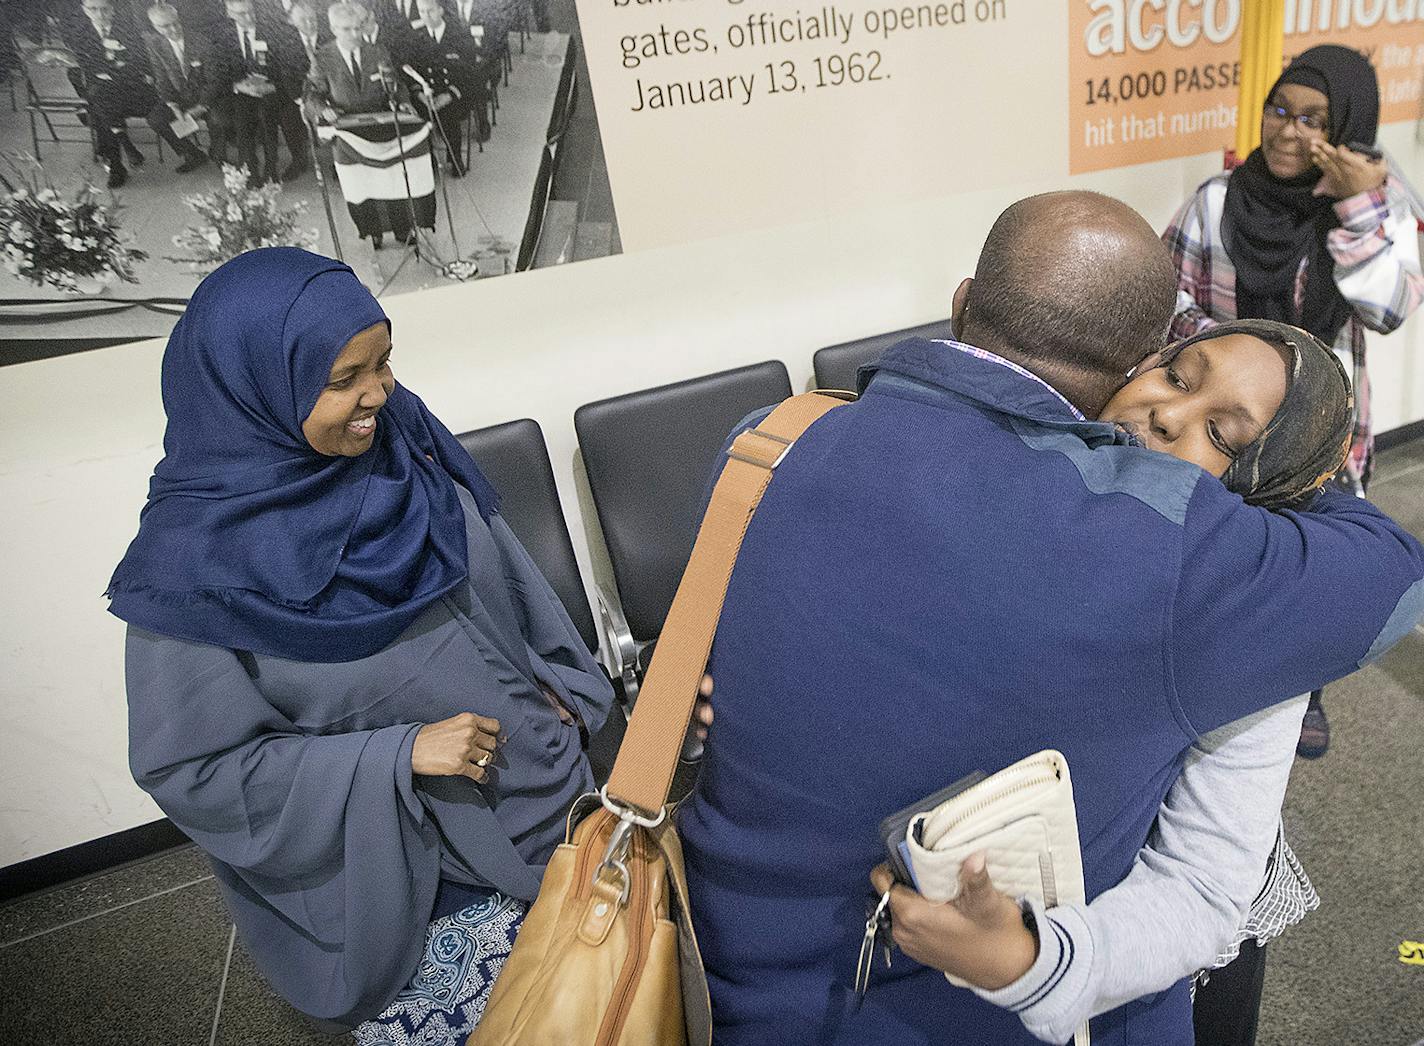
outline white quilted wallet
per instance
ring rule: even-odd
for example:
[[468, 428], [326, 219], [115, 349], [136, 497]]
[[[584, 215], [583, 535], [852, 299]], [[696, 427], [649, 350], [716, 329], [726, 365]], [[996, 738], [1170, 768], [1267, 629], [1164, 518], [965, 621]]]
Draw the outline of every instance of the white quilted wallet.
[[[920, 894], [933, 902], [951, 901], [958, 893], [961, 861], [976, 851], [985, 850], [988, 871], [995, 888], [1013, 897], [1038, 897], [1046, 906], [1086, 900], [1075, 807], [1067, 761], [1061, 753], [1047, 749], [1019, 761], [910, 820], [906, 835], [906, 850]], [[1089, 1046], [1089, 1031], [1086, 1023], [1075, 1033], [1074, 1046]], [[967, 986], [961, 979], [945, 974], [952, 984]]]

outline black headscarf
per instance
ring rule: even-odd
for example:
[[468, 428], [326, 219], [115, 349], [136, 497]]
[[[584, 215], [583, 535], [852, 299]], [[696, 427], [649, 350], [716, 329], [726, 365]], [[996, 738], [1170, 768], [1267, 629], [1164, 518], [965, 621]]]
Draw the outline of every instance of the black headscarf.
[[1280, 348], [1288, 361], [1286, 391], [1281, 405], [1259, 436], [1243, 448], [1222, 477], [1222, 482], [1250, 504], [1274, 510], [1304, 507], [1342, 466], [1349, 447], [1353, 401], [1349, 380], [1339, 359], [1320, 339], [1297, 327], [1271, 320], [1249, 319], [1222, 323], [1168, 348], [1159, 365], [1164, 367], [1189, 345], [1230, 335], [1246, 334]]
[[[1311, 195], [1322, 174], [1314, 167], [1296, 178], [1280, 179], [1270, 173], [1260, 146], [1232, 174], [1228, 182], [1222, 232], [1224, 246], [1235, 267], [1237, 316], [1270, 319], [1298, 324], [1328, 344], [1332, 345], [1353, 311], [1336, 286], [1325, 237], [1339, 223], [1330, 197]], [[1355, 141], [1373, 144], [1378, 131], [1379, 93], [1377, 78], [1368, 61], [1359, 52], [1337, 45], [1320, 45], [1299, 55], [1272, 86], [1269, 99], [1282, 84], [1298, 84], [1323, 92], [1329, 100], [1328, 140], [1333, 146]], [[1294, 315], [1294, 283], [1302, 257], [1308, 259], [1305, 292], [1300, 316]]]

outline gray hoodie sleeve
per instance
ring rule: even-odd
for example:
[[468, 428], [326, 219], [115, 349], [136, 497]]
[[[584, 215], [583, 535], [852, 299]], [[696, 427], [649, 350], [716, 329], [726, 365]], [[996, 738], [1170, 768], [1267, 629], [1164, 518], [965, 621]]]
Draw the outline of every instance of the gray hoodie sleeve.
[[1086, 1019], [1157, 991], [1210, 966], [1244, 920], [1262, 884], [1267, 860], [1272, 850], [1307, 697], [1302, 695], [1202, 736], [1188, 754], [1184, 768], [1161, 807], [1155, 829], [1124, 881], [1086, 904], [1070, 904], [1047, 909], [1033, 901], [1041, 945], [1037, 961], [1023, 977], [999, 991], [976, 991], [983, 999], [1018, 1013], [1028, 1031], [1043, 1041], [1063, 1044]]

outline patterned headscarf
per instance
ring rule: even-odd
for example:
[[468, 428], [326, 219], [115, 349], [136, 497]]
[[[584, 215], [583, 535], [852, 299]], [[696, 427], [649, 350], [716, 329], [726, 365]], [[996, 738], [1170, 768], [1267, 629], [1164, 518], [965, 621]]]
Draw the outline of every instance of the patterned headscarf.
[[1188, 346], [1228, 335], [1246, 334], [1284, 350], [1288, 362], [1286, 391], [1282, 403], [1261, 434], [1241, 451], [1222, 477], [1223, 483], [1250, 504], [1274, 510], [1304, 507], [1343, 465], [1350, 441], [1353, 396], [1345, 369], [1333, 352], [1319, 339], [1303, 329], [1272, 320], [1250, 319], [1224, 322], [1168, 348], [1159, 365], [1166, 366]]

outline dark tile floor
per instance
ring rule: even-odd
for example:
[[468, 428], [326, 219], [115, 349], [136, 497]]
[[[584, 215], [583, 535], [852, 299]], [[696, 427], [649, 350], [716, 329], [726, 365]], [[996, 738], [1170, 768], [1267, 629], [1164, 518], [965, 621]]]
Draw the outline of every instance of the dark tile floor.
[[317, 1033], [261, 981], [249, 959], [233, 943], [232, 929], [206, 859], [191, 845], [0, 906], [0, 1024], [3, 1043], [102, 1046], [268, 1043], [272, 1046], [327, 1046], [347, 1040]]
[[[1336, 738], [1330, 754], [1316, 763], [1298, 761], [1285, 811], [1290, 837], [1322, 894], [1322, 908], [1271, 948], [1259, 1046], [1424, 1046], [1424, 968], [1397, 962], [1400, 940], [1424, 940], [1424, 904], [1418, 886], [1424, 831], [1424, 635], [1421, 631], [1382, 660], [1326, 692]], [[268, 988], [234, 937], [209, 867], [195, 848], [186, 847], [0, 906], [0, 1045], [93, 1046], [334, 1046], [348, 1039], [320, 1033]], [[1424, 440], [1384, 454], [1371, 497], [1416, 533], [1424, 534]]]
[[25, 1043], [129, 1043], [154, 1033], [173, 1043], [202, 1043], [209, 1037], [226, 955], [228, 924], [205, 861], [189, 847], [28, 898], [0, 909], [0, 984], [5, 985], [5, 1025]]

